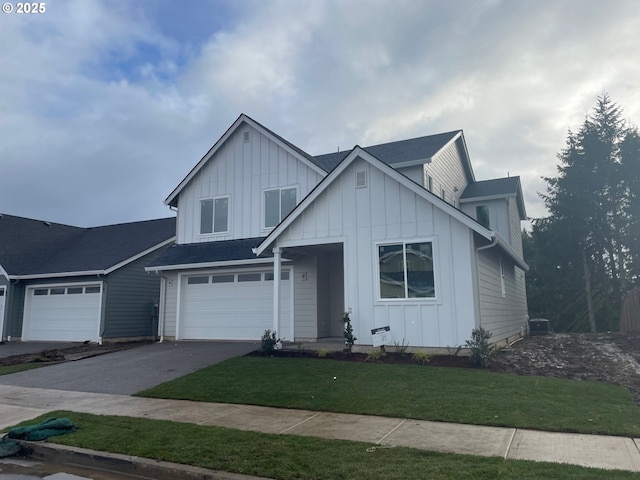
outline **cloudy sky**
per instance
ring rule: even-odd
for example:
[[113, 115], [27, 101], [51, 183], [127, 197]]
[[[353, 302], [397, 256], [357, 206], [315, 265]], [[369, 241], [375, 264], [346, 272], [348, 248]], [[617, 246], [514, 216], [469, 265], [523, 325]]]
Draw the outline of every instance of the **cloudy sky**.
[[576, 130], [604, 91], [624, 109], [625, 119], [640, 123], [640, 2], [633, 0], [454, 0], [372, 1], [269, 0], [46, 0], [44, 13], [21, 14], [0, 12], [0, 212], [88, 227], [171, 215], [163, 200], [241, 112], [249, 115], [309, 153], [318, 154], [463, 128], [477, 180], [515, 175], [522, 177], [528, 213], [535, 218], [546, 214], [537, 194], [546, 188], [541, 176], [555, 175], [556, 154], [563, 148], [569, 127]]

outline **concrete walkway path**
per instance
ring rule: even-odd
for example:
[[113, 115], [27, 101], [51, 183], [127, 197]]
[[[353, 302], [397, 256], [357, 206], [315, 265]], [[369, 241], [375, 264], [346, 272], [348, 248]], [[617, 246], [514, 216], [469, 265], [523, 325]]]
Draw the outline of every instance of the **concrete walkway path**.
[[211, 426], [217, 426], [268, 433], [300, 435], [366, 442], [374, 445], [393, 445], [442, 452], [572, 464], [596, 468], [640, 471], [640, 439], [594, 435], [556, 433], [507, 428], [465, 425], [372, 416], [330, 413], [243, 405], [142, 398], [118, 395], [57, 390], [0, 385], [0, 430], [21, 421], [28, 420], [52, 410], [64, 410], [103, 415], [115, 415], [165, 420]]

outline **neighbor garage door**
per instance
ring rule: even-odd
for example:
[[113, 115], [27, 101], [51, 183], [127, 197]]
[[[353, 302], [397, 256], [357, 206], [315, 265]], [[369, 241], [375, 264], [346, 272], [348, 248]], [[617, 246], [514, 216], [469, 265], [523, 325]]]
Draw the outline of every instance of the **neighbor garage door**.
[[94, 285], [64, 285], [48, 287], [31, 287], [27, 289], [24, 324], [22, 336], [23, 340], [67, 341], [98, 341], [101, 309], [101, 287], [99, 283]]
[[[183, 278], [181, 298], [182, 307], [180, 339], [204, 339], [255, 340], [260, 339], [266, 329], [273, 329], [273, 272], [263, 271], [189, 275]], [[280, 327], [277, 335], [283, 339], [289, 339], [291, 334], [291, 284], [288, 270], [283, 270], [280, 285]]]

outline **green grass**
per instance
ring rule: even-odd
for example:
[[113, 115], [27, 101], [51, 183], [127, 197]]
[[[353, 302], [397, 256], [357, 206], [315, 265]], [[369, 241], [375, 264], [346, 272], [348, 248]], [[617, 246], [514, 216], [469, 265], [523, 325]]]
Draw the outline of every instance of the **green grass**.
[[265, 434], [155, 420], [109, 416], [99, 416], [61, 411], [48, 414], [27, 423], [34, 424], [50, 416], [70, 418], [79, 429], [76, 433], [50, 438], [52, 442], [73, 446], [186, 464], [212, 469], [286, 480], [337, 480], [341, 479], [366, 480], [419, 480], [427, 478], [437, 480], [541, 479], [631, 479], [639, 477], [631, 472], [608, 471], [565, 465], [469, 456], [437, 453], [405, 448], [378, 449], [371, 453], [365, 452], [370, 445], [365, 443], [322, 439], [298, 436]]
[[207, 368], [137, 394], [141, 396], [213, 402], [235, 403], [429, 420], [558, 431], [635, 436], [640, 436], [640, 411], [626, 389], [602, 383], [563, 380], [551, 378], [507, 375], [482, 370], [342, 362], [330, 360], [250, 357], [239, 357]]
[[10, 374], [41, 367], [46, 366], [46, 364], [36, 363], [27, 363], [23, 364], [4, 366], [0, 366], [0, 375], [5, 375]]

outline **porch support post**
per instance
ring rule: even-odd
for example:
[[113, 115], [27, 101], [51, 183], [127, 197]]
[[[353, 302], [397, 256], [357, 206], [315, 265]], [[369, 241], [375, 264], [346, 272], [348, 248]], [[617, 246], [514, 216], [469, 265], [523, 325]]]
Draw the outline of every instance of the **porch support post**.
[[278, 332], [279, 334], [280, 311], [280, 292], [281, 270], [281, 254], [282, 250], [278, 247], [273, 247], [274, 263], [274, 286], [273, 309], [273, 331]]

